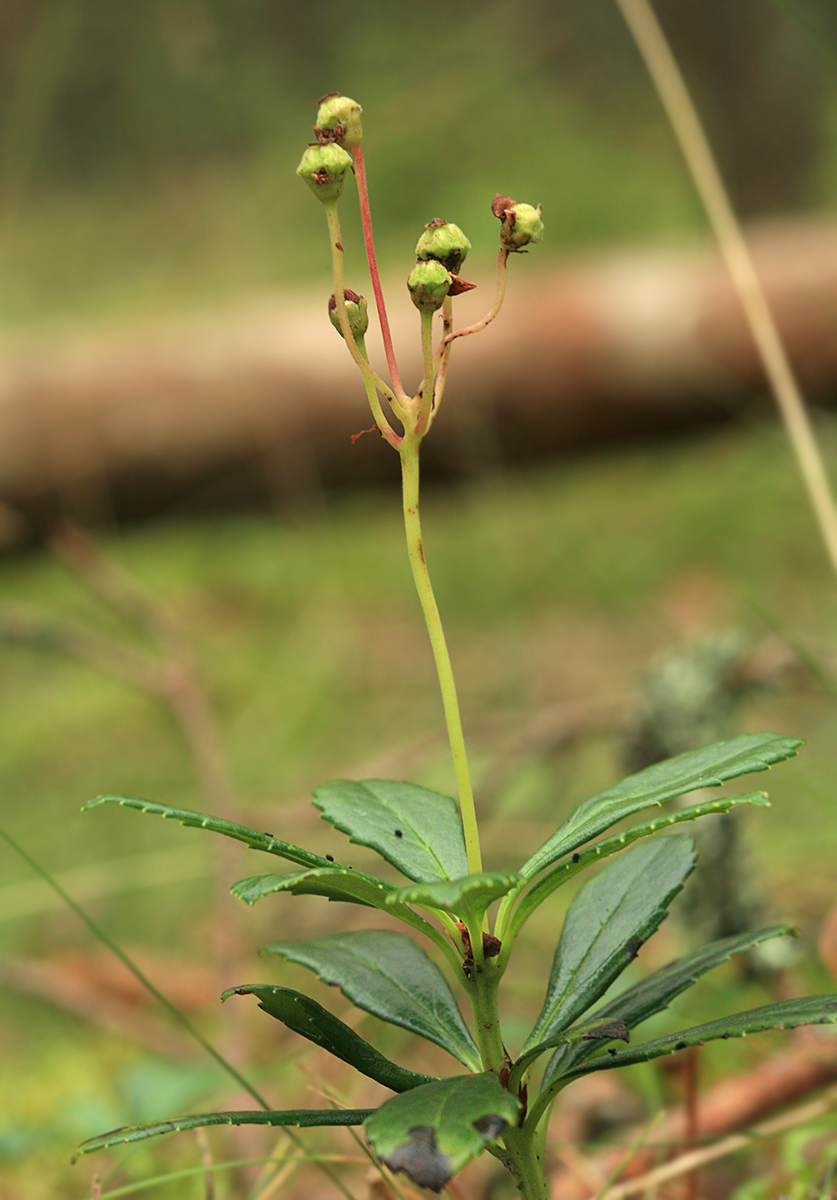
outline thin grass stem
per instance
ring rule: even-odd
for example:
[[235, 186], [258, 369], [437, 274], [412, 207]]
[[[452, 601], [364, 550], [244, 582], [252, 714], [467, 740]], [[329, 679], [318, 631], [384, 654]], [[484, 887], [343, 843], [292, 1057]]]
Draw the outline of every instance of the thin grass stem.
[[616, 0], [654, 83], [712, 227], [742, 307], [785, 426], [832, 568], [837, 575], [837, 512], [823, 462], [800, 391], [740, 225], [731, 204], [698, 115], [677, 64], [648, 0]]

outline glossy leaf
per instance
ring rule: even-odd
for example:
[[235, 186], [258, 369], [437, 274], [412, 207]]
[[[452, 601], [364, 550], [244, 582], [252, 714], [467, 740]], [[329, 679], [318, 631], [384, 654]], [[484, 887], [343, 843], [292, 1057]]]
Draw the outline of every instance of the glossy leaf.
[[393, 885], [359, 871], [331, 865], [326, 868], [316, 868], [298, 873], [260, 875], [243, 880], [233, 886], [232, 893], [250, 906], [269, 895], [285, 892], [295, 895], [315, 895], [325, 897], [330, 901], [339, 901], [367, 906], [387, 911], [405, 923], [434, 938], [437, 930], [410, 908], [407, 903], [400, 902], [394, 897], [397, 890]]
[[374, 1113], [375, 1109], [335, 1109], [313, 1110], [301, 1109], [278, 1111], [260, 1109], [205, 1113], [121, 1128], [87, 1140], [78, 1147], [73, 1157], [73, 1162], [83, 1155], [112, 1147], [132, 1143], [165, 1134], [218, 1125], [255, 1125], [281, 1127], [358, 1126], [362, 1124]]
[[772, 1029], [790, 1030], [802, 1025], [821, 1024], [834, 1024], [837, 1020], [837, 995], [829, 994], [770, 1004], [667, 1035], [663, 1037], [622, 1050], [611, 1049], [604, 1055], [580, 1066], [568, 1074], [572, 1077], [598, 1070], [633, 1065], [713, 1040], [735, 1038]]
[[[744, 953], [773, 938], [797, 934], [793, 927], [785, 925], [771, 927], [719, 940], [675, 961], [656, 971], [601, 1007], [592, 1016], [592, 1020], [623, 1020], [630, 1030], [634, 1030], [644, 1021], [665, 1010], [674, 999], [694, 984], [703, 974], [727, 961], [737, 954]], [[542, 1084], [543, 1089], [548, 1088], [552, 1082], [564, 1076], [599, 1048], [591, 1044], [579, 1044], [566, 1049], [559, 1049], [548, 1064]]]
[[467, 875], [461, 879], [422, 883], [415, 883], [393, 890], [386, 898], [387, 907], [403, 904], [416, 904], [438, 909], [461, 915], [465, 913], [481, 916], [493, 901], [506, 894], [521, 880], [518, 873], [506, 870]]
[[700, 818], [707, 815], [724, 814], [744, 804], [762, 807], [770, 806], [764, 792], [712, 799], [693, 806], [655, 815], [653, 819], [590, 846], [562, 862], [555, 865], [532, 886], [521, 899], [511, 923], [512, 930], [518, 930], [538, 906], [542, 903], [561, 885], [593, 863], [606, 858], [637, 841], [655, 834], [668, 827]]
[[518, 1120], [520, 1102], [503, 1088], [496, 1076], [490, 1072], [449, 1078], [420, 1087], [389, 1100], [367, 1118], [364, 1124], [366, 1137], [380, 1160], [393, 1172], [403, 1172], [416, 1184], [437, 1193], [510, 1124]]
[[242, 825], [220, 818], [145, 800], [141, 798], [103, 795], [84, 805], [82, 812], [103, 804], [115, 804], [177, 821], [183, 825], [209, 830], [242, 842], [251, 848], [275, 855], [303, 866], [312, 867], [327, 867], [331, 865], [327, 859], [277, 838], [270, 833], [256, 831]]
[[667, 907], [696, 863], [693, 841], [683, 835], [640, 844], [619, 857], [581, 889], [568, 910], [556, 952], [543, 1009], [523, 1049], [527, 1053], [566, 1028], [601, 996], [635, 956], [636, 948], [656, 930], [667, 914]]
[[289, 989], [268, 985], [242, 985], [226, 990], [222, 996], [224, 1001], [233, 995], [254, 995], [263, 1010], [295, 1032], [349, 1064], [363, 1074], [395, 1092], [402, 1092], [432, 1081], [433, 1077], [410, 1071], [389, 1060], [347, 1025], [309, 997]]
[[586, 1057], [602, 1044], [613, 1040], [630, 1041], [630, 1032], [625, 1021], [620, 1019], [604, 1020], [594, 1018], [588, 1021], [563, 1030], [547, 1038], [519, 1057], [514, 1064], [509, 1086], [513, 1090], [513, 1085], [519, 1082], [532, 1062], [548, 1049], [559, 1047], [557, 1053], [579, 1049], [584, 1051], [583, 1057]]
[[328, 936], [302, 942], [275, 943], [263, 948], [262, 953], [278, 955], [313, 970], [321, 980], [340, 989], [353, 1004], [385, 1021], [403, 1027], [441, 1046], [470, 1069], [478, 1070], [480, 1066], [478, 1051], [460, 1012], [448, 983], [437, 966], [418, 945], [405, 935], [389, 931], [363, 930]]
[[456, 879], [468, 874], [468, 865], [461, 819], [456, 802], [450, 797], [408, 782], [370, 779], [365, 781], [335, 780], [314, 790], [314, 803], [321, 811], [324, 819], [349, 836], [350, 841], [373, 849], [410, 879], [417, 881]]
[[531, 878], [559, 859], [632, 814], [701, 788], [716, 786], [745, 774], [762, 771], [794, 755], [803, 740], [783, 735], [765, 733], [744, 735], [663, 761], [627, 778], [582, 804], [520, 869], [525, 878]]

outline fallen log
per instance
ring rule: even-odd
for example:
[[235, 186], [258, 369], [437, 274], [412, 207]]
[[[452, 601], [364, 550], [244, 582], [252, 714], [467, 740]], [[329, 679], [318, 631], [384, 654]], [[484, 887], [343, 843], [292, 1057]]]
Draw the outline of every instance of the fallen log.
[[[44, 527], [61, 514], [86, 522], [149, 515], [184, 506], [303, 501], [342, 483], [395, 478], [398, 463], [374, 432], [351, 445], [351, 436], [371, 423], [362, 389], [344, 347], [325, 319], [326, 282], [319, 293], [264, 297], [220, 313], [189, 316], [111, 331], [69, 329], [0, 338], [0, 499]], [[510, 263], [513, 278], [504, 312], [489, 330], [456, 345], [444, 409], [426, 448], [426, 465], [437, 473], [479, 473], [501, 464], [629, 437], [648, 436], [728, 419], [766, 401], [761, 366], [721, 263], [709, 247], [654, 247], [608, 252], [540, 268], [535, 257]], [[811, 221], [763, 226], [751, 232], [753, 249], [786, 345], [810, 400], [822, 403], [837, 391], [837, 223]], [[417, 319], [399, 280], [392, 286], [394, 335], [407, 385], [418, 383]], [[458, 321], [477, 320], [494, 295], [491, 276], [478, 276], [479, 289], [458, 299]], [[379, 345], [371, 343], [372, 358], [382, 362]]]

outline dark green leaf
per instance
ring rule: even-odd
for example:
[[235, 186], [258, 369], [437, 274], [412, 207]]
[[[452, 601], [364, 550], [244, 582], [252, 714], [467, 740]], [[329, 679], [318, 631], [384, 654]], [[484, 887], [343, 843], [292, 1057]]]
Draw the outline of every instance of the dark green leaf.
[[613, 1040], [630, 1041], [630, 1032], [625, 1021], [620, 1019], [603, 1020], [594, 1018], [584, 1023], [573, 1026], [549, 1037], [522, 1055], [514, 1064], [509, 1086], [513, 1091], [515, 1086], [519, 1082], [530, 1065], [540, 1054], [556, 1046], [561, 1047], [557, 1053], [581, 1048], [586, 1053], [582, 1056], [587, 1057], [598, 1045]]
[[543, 1009], [523, 1049], [527, 1053], [563, 1031], [595, 1002], [634, 957], [637, 947], [655, 931], [666, 915], [667, 907], [694, 866], [696, 858], [691, 838], [680, 836], [639, 844], [621, 856], [581, 889], [568, 910], [555, 956]]
[[480, 917], [494, 900], [507, 893], [521, 880], [518, 873], [506, 870], [467, 875], [461, 879], [412, 884], [393, 890], [386, 898], [387, 907], [399, 904], [416, 904], [444, 910], [456, 914], [468, 913]]
[[829, 994], [770, 1004], [687, 1029], [622, 1050], [610, 1050], [604, 1055], [578, 1067], [568, 1075], [572, 1077], [598, 1070], [625, 1066], [643, 1062], [713, 1040], [741, 1037], [770, 1029], [793, 1029], [801, 1025], [837, 1023], [837, 995]]
[[243, 985], [227, 990], [222, 996], [222, 1001], [233, 995], [255, 995], [262, 1009], [294, 1031], [354, 1067], [360, 1072], [396, 1092], [403, 1092], [431, 1081], [433, 1077], [413, 1072], [389, 1060], [348, 1026], [312, 999], [289, 989], [268, 985]]
[[330, 901], [339, 901], [374, 907], [388, 912], [402, 921], [434, 939], [438, 931], [403, 902], [399, 902], [393, 897], [397, 890], [393, 885], [361, 872], [339, 867], [330, 866], [297, 873], [261, 875], [242, 880], [231, 889], [234, 895], [251, 905], [269, 895], [285, 892], [295, 895], [316, 895], [325, 897]]
[[761, 771], [794, 755], [803, 740], [783, 735], [766, 733], [744, 735], [666, 760], [633, 775], [582, 804], [521, 868], [524, 878], [531, 878], [560, 858], [576, 849], [620, 821], [636, 812], [701, 788], [716, 786], [745, 774]]
[[770, 807], [765, 792], [712, 799], [689, 807], [658, 814], [651, 820], [590, 846], [555, 866], [538, 880], [522, 898], [511, 922], [511, 928], [516, 931], [524, 924], [534, 910], [565, 882], [595, 862], [606, 858], [633, 843], [671, 826], [709, 815], [726, 813], [739, 806], [746, 804], [762, 807]]
[[432, 881], [449, 878], [456, 879], [468, 874], [468, 865], [461, 819], [456, 802], [450, 797], [408, 782], [370, 779], [363, 781], [335, 780], [314, 790], [314, 803], [321, 810], [323, 818], [349, 836], [351, 842], [372, 848], [410, 879], [417, 881]]
[[[784, 925], [769, 927], [719, 940], [656, 971], [601, 1007], [593, 1014], [593, 1018], [602, 1021], [619, 1019], [624, 1021], [630, 1030], [636, 1029], [642, 1022], [666, 1009], [675, 998], [695, 983], [703, 974], [727, 961], [735, 955], [746, 952], [768, 940], [781, 936], [795, 935], [794, 927]], [[598, 1047], [587, 1044], [574, 1046], [566, 1050], [558, 1050], [548, 1065], [542, 1085], [543, 1089], [548, 1088], [553, 1081], [565, 1075], [595, 1052]]]
[[495, 1074], [481, 1073], [441, 1080], [407, 1092], [388, 1101], [368, 1117], [364, 1124], [364, 1131], [377, 1156], [393, 1172], [403, 1171], [415, 1183], [437, 1193], [511, 1123], [518, 1119], [520, 1102], [504, 1089]]
[[112, 803], [168, 819], [173, 819], [185, 826], [207, 829], [242, 842], [254, 849], [267, 852], [306, 867], [327, 867], [331, 865], [327, 859], [274, 837], [271, 833], [258, 832], [244, 826], [219, 818], [134, 797], [123, 797], [106, 795], [98, 797], [84, 806], [82, 812], [102, 804]]
[[255, 1125], [285, 1127], [354, 1126], [362, 1125], [375, 1111], [374, 1109], [338, 1109], [315, 1110], [296, 1109], [283, 1111], [245, 1110], [198, 1114], [168, 1120], [121, 1128], [85, 1141], [77, 1149], [72, 1159], [73, 1163], [82, 1155], [115, 1146], [141, 1141], [158, 1135], [217, 1125]]
[[383, 1020], [403, 1027], [441, 1046], [471, 1070], [479, 1070], [479, 1054], [446, 980], [434, 962], [407, 936], [390, 931], [364, 930], [331, 935], [303, 942], [277, 943], [264, 947], [262, 953], [279, 955], [314, 971], [321, 980], [340, 989], [353, 1004]]

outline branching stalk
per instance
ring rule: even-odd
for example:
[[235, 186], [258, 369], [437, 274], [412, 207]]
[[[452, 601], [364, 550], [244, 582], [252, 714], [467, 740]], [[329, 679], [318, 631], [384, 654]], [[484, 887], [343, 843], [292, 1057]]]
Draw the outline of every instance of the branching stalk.
[[499, 312], [504, 300], [507, 280], [507, 262], [510, 251], [506, 248], [501, 246], [497, 259], [498, 279], [495, 300], [490, 310], [480, 321], [449, 334], [444, 340], [444, 345], [449, 345], [453, 340], [479, 332], [494, 320]]

